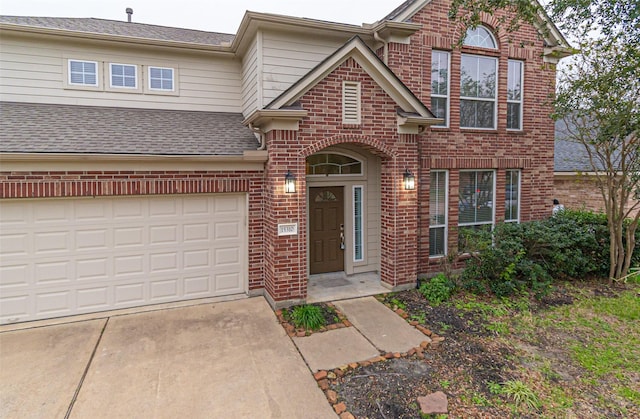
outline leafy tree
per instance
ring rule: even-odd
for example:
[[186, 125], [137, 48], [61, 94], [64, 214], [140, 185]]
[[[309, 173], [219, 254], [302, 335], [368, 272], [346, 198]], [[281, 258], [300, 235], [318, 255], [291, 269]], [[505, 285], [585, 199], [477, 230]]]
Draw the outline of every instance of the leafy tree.
[[[569, 64], [561, 69], [554, 103], [555, 107], [554, 119], [564, 119], [567, 128], [566, 139], [583, 145], [587, 155], [604, 203], [610, 236], [610, 279], [624, 277], [630, 269], [635, 243], [635, 232], [638, 227], [640, 215], [640, 62], [640, 0], [549, 0], [544, 7], [532, 0], [453, 0], [449, 16], [465, 25], [478, 25], [482, 13], [491, 13], [498, 8], [508, 10], [510, 17], [500, 19], [501, 28], [509, 33], [515, 31], [523, 22], [540, 25], [540, 16], [547, 13], [558, 26], [579, 48]], [[625, 208], [628, 202], [633, 203], [630, 209]], [[629, 219], [635, 210], [636, 215]]]

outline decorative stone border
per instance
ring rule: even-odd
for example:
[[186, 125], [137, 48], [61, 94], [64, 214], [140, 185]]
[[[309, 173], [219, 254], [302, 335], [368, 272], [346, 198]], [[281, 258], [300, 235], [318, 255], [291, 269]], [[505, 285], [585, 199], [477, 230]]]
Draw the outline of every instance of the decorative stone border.
[[[324, 393], [335, 412], [342, 419], [355, 419], [354, 415], [348, 411], [345, 402], [338, 402], [338, 394], [329, 388], [330, 383], [335, 383], [338, 379], [342, 377], [350, 370], [354, 370], [360, 367], [365, 367], [374, 363], [387, 361], [393, 359], [415, 357], [419, 359], [425, 359], [424, 351], [430, 348], [434, 349], [440, 345], [445, 339], [445, 338], [434, 333], [429, 329], [421, 325], [416, 321], [408, 321], [409, 315], [401, 309], [397, 309], [395, 312], [431, 340], [422, 341], [419, 346], [410, 349], [406, 352], [388, 352], [364, 361], [350, 363], [331, 370], [320, 370], [314, 373], [314, 377], [319, 387]], [[344, 319], [343, 322], [351, 326], [351, 323], [340, 313]], [[278, 318], [281, 319], [281, 312]]]
[[340, 310], [331, 303], [319, 303], [324, 304], [332, 308], [335, 312], [339, 320], [339, 322], [321, 328], [315, 331], [307, 330], [303, 328], [297, 328], [285, 319], [282, 313], [282, 309], [277, 310], [275, 313], [279, 322], [283, 326], [289, 337], [303, 337], [312, 335], [314, 333], [318, 333], [352, 326], [351, 322], [347, 318]]

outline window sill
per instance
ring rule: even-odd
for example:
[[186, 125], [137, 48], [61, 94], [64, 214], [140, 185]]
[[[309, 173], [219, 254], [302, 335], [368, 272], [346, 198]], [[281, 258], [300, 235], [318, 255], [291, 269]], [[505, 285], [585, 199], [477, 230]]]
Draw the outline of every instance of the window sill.
[[499, 129], [493, 128], [472, 128], [460, 127], [460, 131], [466, 133], [497, 133]]

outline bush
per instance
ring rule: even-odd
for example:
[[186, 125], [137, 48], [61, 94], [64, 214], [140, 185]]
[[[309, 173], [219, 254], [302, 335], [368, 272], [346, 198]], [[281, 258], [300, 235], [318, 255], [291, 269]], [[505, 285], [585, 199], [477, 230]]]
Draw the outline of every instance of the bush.
[[447, 278], [444, 274], [438, 274], [438, 275], [422, 283], [419, 288], [419, 292], [428, 300], [431, 305], [436, 306], [449, 299], [455, 287], [454, 283]]
[[291, 311], [291, 319], [296, 327], [300, 328], [301, 327], [310, 330], [319, 330], [325, 323], [325, 319], [319, 306], [308, 304], [297, 306]]
[[[607, 276], [609, 267], [609, 237], [606, 215], [586, 211], [578, 211], [566, 210], [546, 220], [523, 223], [505, 223], [497, 225], [493, 232], [475, 232], [476, 247], [484, 249], [468, 260], [461, 277], [462, 286], [476, 293], [490, 292], [500, 296], [508, 296], [520, 291], [532, 291], [539, 297], [547, 293], [550, 289], [553, 279], [577, 279], [592, 275]], [[636, 247], [632, 260], [636, 267], [640, 262], [640, 247]], [[636, 238], [640, 244], [640, 237]]]

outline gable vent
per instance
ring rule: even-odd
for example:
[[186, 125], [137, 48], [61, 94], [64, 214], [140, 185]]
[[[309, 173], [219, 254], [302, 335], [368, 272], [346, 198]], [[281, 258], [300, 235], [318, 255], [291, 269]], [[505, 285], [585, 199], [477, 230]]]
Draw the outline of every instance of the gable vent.
[[343, 84], [343, 124], [360, 124], [361, 120], [361, 105], [360, 82], [344, 81]]

